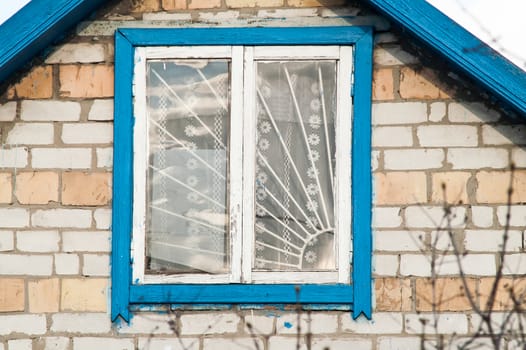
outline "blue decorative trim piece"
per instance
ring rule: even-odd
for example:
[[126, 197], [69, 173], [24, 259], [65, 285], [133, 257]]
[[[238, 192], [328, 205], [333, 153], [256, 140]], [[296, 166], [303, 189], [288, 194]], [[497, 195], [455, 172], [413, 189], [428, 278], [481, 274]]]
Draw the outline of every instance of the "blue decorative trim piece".
[[101, 0], [56, 0], [52, 1], [42, 0], [32, 0], [8, 20], [0, 26], [0, 81], [4, 81], [12, 73], [49, 45], [56, 39], [61, 37], [71, 28], [91, 13], [105, 1]]
[[398, 23], [402, 28], [421, 40], [444, 56], [458, 68], [467, 74], [509, 105], [513, 107], [526, 118], [526, 73], [449, 18], [424, 0], [365, 0], [394, 22]]
[[[152, 29], [120, 29], [116, 32], [115, 81], [114, 171], [113, 202], [112, 299], [112, 319], [122, 318], [128, 321], [130, 307], [158, 304], [183, 305], [217, 305], [234, 304], [243, 306], [256, 305], [288, 305], [300, 303], [305, 307], [319, 308], [325, 306], [326, 310], [341, 309], [347, 305], [351, 307], [355, 318], [362, 314], [371, 318], [371, 217], [372, 205], [370, 156], [371, 152], [372, 29], [368, 27], [332, 27], [288, 28], [204, 28]], [[145, 285], [133, 284], [131, 280], [131, 250], [133, 174], [133, 145], [132, 140], [133, 128], [132, 83], [134, 48], [138, 46], [162, 46], [186, 45], [354, 45], [354, 90], [352, 171], [353, 191], [352, 221], [353, 243], [353, 271], [351, 284], [305, 284], [301, 285], [285, 284], [223, 284], [219, 285], [201, 284], [179, 284]]]

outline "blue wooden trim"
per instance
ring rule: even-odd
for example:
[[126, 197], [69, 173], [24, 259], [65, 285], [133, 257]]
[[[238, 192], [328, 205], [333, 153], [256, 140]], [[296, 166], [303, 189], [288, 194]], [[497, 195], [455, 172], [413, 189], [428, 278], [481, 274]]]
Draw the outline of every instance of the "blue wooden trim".
[[[239, 28], [121, 29], [116, 33], [115, 137], [114, 154], [115, 159], [114, 180], [112, 295], [112, 320], [120, 317], [129, 320], [129, 305], [139, 305], [159, 303], [176, 304], [194, 304], [279, 305], [300, 303], [315, 307], [326, 305], [325, 309], [346, 305], [352, 307], [354, 317], [363, 314], [370, 319], [371, 315], [371, 175], [370, 159], [371, 143], [370, 139], [372, 60], [372, 30], [367, 27], [317, 27], [313, 28]], [[354, 247], [352, 284], [315, 285], [311, 284], [299, 285], [299, 297], [295, 285], [274, 284], [270, 285], [246, 284], [204, 285], [135, 285], [131, 284], [130, 252], [131, 238], [133, 178], [132, 167], [132, 79], [134, 46], [179, 45], [299, 45], [303, 44], [316, 45], [355, 45], [355, 95], [353, 131], [353, 236]]]
[[324, 45], [353, 44], [369, 31], [367, 27], [345, 27], [307, 27], [253, 28], [199, 28], [147, 29], [119, 29], [135, 46], [193, 45], [292, 45]]
[[444, 56], [458, 68], [470, 76], [502, 100], [516, 109], [526, 118], [526, 73], [478, 39], [424, 0], [364, 0], [372, 5], [385, 15]]
[[133, 74], [134, 47], [118, 30], [115, 35], [115, 80], [114, 127], [114, 156], [113, 189], [112, 232], [112, 308], [111, 312], [112, 320], [116, 320], [119, 316], [129, 321], [129, 287], [131, 283], [130, 250], [131, 252], [133, 168], [133, 146], [132, 142], [133, 134], [132, 82]]
[[362, 313], [370, 320], [372, 312], [371, 270], [372, 248], [372, 234], [371, 229], [372, 219], [372, 185], [371, 150], [372, 68], [373, 36], [371, 30], [355, 44], [354, 80], [354, 111], [353, 124], [352, 161], [352, 216], [353, 248], [352, 277], [354, 289], [354, 298], [353, 317], [357, 318]]
[[0, 81], [4, 81], [12, 73], [58, 38], [62, 37], [67, 31], [92, 12], [105, 1], [101, 0], [56, 0], [52, 1], [42, 0], [32, 0], [8, 20], [0, 26]]
[[336, 284], [332, 285], [317, 285], [307, 284], [303, 285], [277, 284], [268, 285], [260, 284], [221, 284], [191, 285], [170, 285], [132, 285], [130, 289], [130, 303], [166, 303], [191, 304], [195, 303], [206, 304], [294, 304], [298, 303], [305, 304], [332, 304], [336, 302], [350, 305], [353, 301], [353, 291], [351, 285]]

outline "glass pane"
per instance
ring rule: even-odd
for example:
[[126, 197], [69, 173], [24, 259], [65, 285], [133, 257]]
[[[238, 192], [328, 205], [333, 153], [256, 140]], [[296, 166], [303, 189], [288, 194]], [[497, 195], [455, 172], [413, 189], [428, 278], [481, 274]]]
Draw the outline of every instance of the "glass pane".
[[335, 162], [335, 139], [334, 122], [336, 110], [336, 61], [279, 61], [257, 63], [257, 134], [255, 195], [256, 201], [254, 270], [291, 271], [320, 271], [335, 270], [336, 264], [334, 229], [334, 196], [333, 189]]
[[199, 59], [195, 60], [173, 60], [151, 61], [147, 62], [147, 94], [149, 153], [147, 176], [148, 194], [146, 216], [146, 273], [207, 273], [216, 274], [229, 272], [230, 244], [228, 230], [228, 153], [230, 62], [226, 60]]

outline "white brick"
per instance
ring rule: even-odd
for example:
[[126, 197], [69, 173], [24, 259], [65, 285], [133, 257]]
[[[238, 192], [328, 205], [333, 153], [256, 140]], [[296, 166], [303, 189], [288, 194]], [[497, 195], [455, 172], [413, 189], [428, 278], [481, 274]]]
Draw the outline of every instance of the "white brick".
[[[245, 316], [244, 322], [243, 324], [245, 333], [252, 335], [269, 335], [273, 333], [274, 327], [274, 320], [277, 319], [273, 316], [267, 316], [255, 315], [251, 314]], [[251, 328], [248, 327], [250, 324]]]
[[174, 316], [163, 314], [150, 314], [140, 313], [142, 314], [137, 314], [132, 317], [129, 324], [123, 323], [119, 324], [117, 329], [118, 333], [125, 334], [174, 334], [173, 330], [170, 327], [169, 322], [175, 320]]
[[63, 63], [96, 63], [105, 61], [104, 45], [92, 43], [76, 43], [74, 44], [65, 44], [61, 46], [56, 50], [46, 59], [46, 63], [50, 64]]
[[69, 338], [65, 337], [44, 337], [46, 338], [41, 338], [44, 342], [44, 349], [42, 350], [69, 350], [69, 345], [70, 341]]
[[79, 259], [78, 255], [74, 254], [55, 254], [54, 259], [55, 257], [55, 273], [59, 275], [74, 275], [78, 274], [79, 270]]
[[522, 145], [526, 144], [526, 141], [524, 136], [526, 131], [526, 125], [501, 125], [497, 126], [489, 125], [484, 125], [482, 128], [482, 137], [484, 144], [493, 145], [507, 145], [509, 144]]
[[125, 339], [107, 338], [85, 337], [74, 337], [73, 340], [73, 350], [83, 350], [106, 349], [131, 350], [135, 350], [133, 339]]
[[9, 335], [13, 333], [20, 333], [32, 335], [38, 335], [46, 333], [46, 319], [45, 315], [27, 314], [20, 314], [18, 315], [0, 315], [0, 335]]
[[203, 342], [203, 350], [236, 350], [259, 349], [264, 349], [261, 339], [253, 338], [241, 338], [237, 337], [233, 339], [211, 338], [205, 338]]
[[[453, 251], [453, 245], [451, 241], [451, 238], [448, 231], [443, 230], [438, 231], [431, 231], [431, 238], [429, 243], [427, 246], [428, 251], [432, 249], [439, 251]], [[452, 231], [452, 234], [455, 236], [459, 235], [459, 232]]]
[[[504, 242], [504, 230], [466, 230], [464, 244], [466, 250], [470, 251], [493, 252], [502, 251], [502, 246]], [[506, 252], [519, 251], [522, 249], [522, 231], [508, 230], [508, 238], [506, 244]]]
[[91, 149], [87, 148], [53, 148], [36, 148], [32, 150], [32, 164], [33, 168], [50, 168], [73, 169], [86, 169], [91, 167]]
[[[407, 333], [412, 334], [435, 334], [436, 331], [439, 334], [466, 334], [468, 331], [468, 324], [467, 315], [460, 313], [443, 313], [439, 314], [405, 314], [405, 328]], [[437, 317], [437, 323], [435, 329], [435, 317]]]
[[17, 234], [17, 249], [21, 251], [32, 252], [54, 252], [58, 251], [59, 247], [59, 243], [60, 237], [58, 231], [18, 231]]
[[372, 220], [373, 224], [373, 227], [378, 228], [393, 228], [398, 227], [402, 224], [402, 219], [400, 214], [401, 210], [399, 207], [374, 207], [373, 210], [373, 216]]
[[466, 210], [462, 207], [457, 207], [451, 208], [450, 223], [446, 220], [444, 208], [439, 206], [410, 206], [405, 209], [405, 221], [408, 228], [449, 228], [448, 225], [452, 228], [464, 227], [465, 221], [465, 216]]
[[[177, 13], [159, 12], [156, 12], [152, 13], [143, 13], [142, 15], [142, 19], [146, 21], [146, 20], [150, 21], [189, 21], [193, 18], [192, 17], [191, 13]], [[129, 19], [133, 19], [133, 16], [132, 18]]]
[[500, 117], [499, 113], [494, 110], [490, 110], [481, 103], [450, 103], [448, 109], [449, 115], [449, 119], [451, 122], [468, 123], [475, 123], [492, 122], [497, 121]]
[[[338, 328], [338, 319], [336, 314], [324, 314], [319, 313], [311, 315], [303, 314], [300, 317], [301, 327], [301, 331], [305, 333], [308, 329], [313, 334], [328, 334], [337, 332]], [[298, 315], [295, 313], [287, 313], [276, 319], [276, 330], [277, 334], [297, 334], [298, 330], [297, 326], [298, 324]]]
[[67, 101], [52, 101], [22, 100], [21, 119], [25, 121], [78, 121], [80, 117], [81, 108], [79, 103]]
[[114, 115], [113, 104], [114, 103], [113, 99], [98, 99], [93, 102], [90, 111], [88, 115], [88, 120], [97, 121], [106, 121], [113, 120], [113, 113]]
[[379, 165], [380, 151], [374, 151], [374, 149], [371, 153], [371, 167], [372, 171], [373, 171], [377, 170]]
[[102, 167], [112, 167], [113, 165], [113, 148], [97, 148], [96, 151], [97, 163], [97, 167], [101, 168]]
[[402, 254], [400, 260], [400, 274], [404, 276], [416, 276], [427, 277], [431, 276], [430, 258], [424, 255], [408, 254]]
[[507, 206], [499, 206], [497, 209], [497, 215], [498, 221], [500, 225], [505, 226], [506, 224], [508, 212], [509, 214], [509, 226], [523, 227], [526, 222], [526, 206], [522, 205], [513, 205], [508, 208]]
[[509, 163], [508, 160], [508, 152], [506, 149], [492, 148], [454, 148], [448, 150], [447, 157], [447, 161], [451, 164], [453, 169], [471, 169], [492, 168], [496, 168], [498, 169], [507, 167]]
[[446, 114], [446, 104], [443, 102], [433, 102], [435, 103], [431, 103], [430, 107], [429, 120], [432, 122], [438, 122], [442, 121]]
[[421, 339], [418, 337], [378, 337], [377, 350], [401, 350], [416, 349], [420, 349], [421, 345]]
[[111, 123], [79, 123], [71, 124], [67, 124], [63, 124], [62, 137], [62, 141], [67, 144], [88, 144], [111, 143], [113, 139], [113, 128]]
[[342, 314], [342, 330], [345, 332], [364, 334], [398, 334], [402, 332], [403, 326], [402, 315], [399, 313], [384, 313], [379, 312], [373, 313], [373, 317], [371, 321], [364, 318], [354, 320], [349, 313]]
[[109, 276], [110, 270], [110, 262], [109, 255], [101, 255], [85, 254], [83, 257], [83, 272], [82, 272], [84, 276]]
[[457, 125], [427, 125], [417, 127], [417, 135], [421, 146], [426, 147], [458, 147], [465, 146], [463, 147], [476, 146], [478, 143], [477, 129], [475, 126]]
[[91, 225], [91, 211], [82, 209], [49, 209], [45, 210], [37, 210], [33, 213], [31, 218], [33, 226], [40, 227], [54, 227], [77, 228], [89, 228]]
[[[340, 337], [336, 339], [326, 338], [314, 338], [312, 342], [312, 350], [326, 350], [328, 349], [333, 350], [369, 350], [373, 349], [371, 340], [367, 339], [345, 338]], [[293, 347], [289, 347], [288, 349], [293, 349]]]
[[14, 250], [14, 233], [11, 231], [0, 231], [0, 252], [10, 251]]
[[110, 317], [105, 313], [60, 313], [58, 314], [53, 314], [51, 320], [51, 325], [50, 330], [54, 332], [81, 333], [87, 334], [108, 333], [111, 329], [111, 324]]
[[418, 62], [417, 58], [413, 56], [406, 51], [402, 50], [400, 46], [391, 46], [387, 47], [376, 48], [374, 51], [374, 60], [375, 64], [387, 66], [400, 65], [413, 64]]
[[44, 276], [48, 276], [52, 274], [52, 270], [53, 260], [52, 256], [42, 255], [26, 255], [4, 254], [0, 254], [0, 275], [25, 275]]
[[514, 148], [512, 151], [512, 161], [516, 167], [525, 168], [526, 168], [526, 149], [522, 148]]
[[375, 243], [373, 248], [377, 251], [419, 251], [425, 248], [425, 233], [422, 231], [376, 231], [374, 237]]
[[111, 248], [110, 239], [110, 233], [107, 231], [80, 231], [78, 232], [74, 231], [72, 232], [63, 232], [62, 236], [63, 248], [64, 252], [74, 252], [78, 251], [93, 252], [109, 252]]
[[300, 337], [299, 344], [297, 338], [291, 336], [287, 337], [281, 336], [271, 336], [268, 341], [268, 350], [296, 349], [297, 350], [308, 350], [303, 337]]
[[139, 338], [138, 343], [138, 350], [199, 350], [199, 339], [195, 338], [177, 338], [177, 341], [173, 338], [161, 338], [157, 337]]
[[400, 126], [398, 127], [377, 127], [373, 128], [372, 143], [373, 147], [405, 147], [413, 145], [413, 139], [411, 127]]
[[18, 339], [14, 340], [9, 340], [8, 343], [8, 349], [11, 350], [32, 350], [33, 348], [31, 339]]
[[20, 228], [29, 226], [29, 211], [25, 209], [19, 208], [0, 208], [0, 224], [2, 228]]
[[111, 216], [112, 214], [111, 209], [96, 209], [94, 212], [94, 217], [96, 224], [96, 228], [99, 229], [109, 229], [111, 226], [111, 220], [112, 220]]
[[373, 261], [373, 272], [378, 276], [396, 276], [398, 271], [398, 255], [383, 255], [375, 254]]
[[425, 103], [417, 102], [405, 102], [403, 103], [373, 103], [372, 114], [373, 125], [394, 124], [409, 124], [422, 123], [427, 120], [427, 106]]
[[394, 170], [408, 170], [412, 169], [416, 170], [423, 169], [429, 169], [440, 168], [443, 166], [444, 154], [443, 150], [439, 149], [412, 149], [408, 150], [388, 150], [384, 151], [384, 165], [385, 169]]
[[523, 254], [507, 254], [504, 258], [504, 262], [503, 273], [509, 275], [509, 274], [516, 275], [520, 275], [522, 278], [526, 273], [526, 254], [522, 253]]
[[487, 228], [493, 226], [493, 207], [477, 206], [471, 206], [472, 219], [472, 223], [476, 226], [482, 228]]
[[2, 146], [0, 149], [0, 168], [23, 168], [27, 166], [28, 162], [28, 149], [25, 147], [4, 148]]
[[[199, 18], [199, 21], [212, 22], [219, 22], [232, 19], [235, 19], [239, 17], [239, 11], [222, 11], [220, 12], [203, 12], [198, 14]], [[275, 12], [279, 11], [281, 10], [275, 10], [277, 11]]]
[[7, 102], [7, 103], [0, 105], [0, 122], [12, 121], [15, 119], [16, 115], [16, 109], [17, 103], [15, 102]]
[[495, 256], [491, 254], [470, 254], [463, 256], [461, 261], [463, 270], [465, 274], [469, 275], [480, 276], [494, 276], [496, 273], [496, 265]]
[[188, 314], [181, 316], [181, 333], [190, 335], [209, 334], [220, 334], [237, 332], [237, 328], [240, 321], [239, 315], [224, 312], [220, 314], [204, 313], [192, 314]]
[[52, 124], [48, 123], [17, 123], [9, 132], [7, 138], [7, 144], [14, 144], [18, 145], [23, 144], [29, 144], [27, 145], [36, 144], [40, 145], [49, 144], [53, 144], [54, 140], [54, 128]]

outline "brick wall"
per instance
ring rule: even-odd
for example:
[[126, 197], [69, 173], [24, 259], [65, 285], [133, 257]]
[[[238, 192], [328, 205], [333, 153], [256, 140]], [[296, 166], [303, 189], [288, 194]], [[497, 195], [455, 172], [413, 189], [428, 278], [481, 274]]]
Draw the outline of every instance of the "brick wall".
[[[496, 108], [491, 108], [459, 78], [455, 84], [402, 48], [408, 41], [390, 32], [388, 21], [360, 9], [341, 7], [343, 0], [149, 0], [117, 3], [99, 13], [95, 21], [80, 24], [75, 35], [53, 49], [43, 63], [35, 66], [5, 91], [0, 104], [1, 149], [0, 156], [0, 350], [37, 349], [278, 349], [295, 348], [299, 323], [302, 344], [312, 344], [312, 349], [395, 349], [420, 348], [423, 320], [428, 320], [426, 333], [442, 335], [455, 343], [474, 333], [478, 318], [464, 292], [467, 286], [473, 293], [475, 306], [484, 309], [500, 259], [499, 253], [507, 218], [507, 190], [511, 176], [510, 165], [515, 164], [506, 268], [497, 295], [496, 311], [503, 312], [511, 307], [508, 295], [510, 285], [520, 292], [525, 288], [524, 280], [516, 277], [526, 273], [524, 242], [526, 187], [525, 125]], [[374, 57], [373, 114], [374, 222], [374, 274], [375, 306], [373, 322], [352, 320], [348, 312], [288, 312], [276, 310], [179, 311], [172, 313], [137, 312], [129, 325], [112, 325], [108, 316], [109, 290], [113, 97], [113, 33], [115, 28], [141, 26], [347, 25], [355, 23], [375, 25], [377, 31]], [[453, 204], [451, 227], [467, 278], [463, 287], [450, 238], [436, 227], [444, 226], [444, 202]], [[432, 270], [433, 246], [438, 262]], [[429, 328], [435, 314], [439, 316], [435, 327]]]

